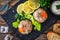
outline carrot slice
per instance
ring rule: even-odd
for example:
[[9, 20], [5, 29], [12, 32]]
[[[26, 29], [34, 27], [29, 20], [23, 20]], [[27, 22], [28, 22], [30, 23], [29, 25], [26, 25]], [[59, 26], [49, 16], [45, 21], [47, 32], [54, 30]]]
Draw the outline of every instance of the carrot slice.
[[44, 11], [45, 12], [41, 12], [40, 17], [42, 18], [46, 18], [47, 16], [46, 12]]
[[18, 29], [20, 33], [21, 32], [24, 32], [24, 27], [22, 27]]

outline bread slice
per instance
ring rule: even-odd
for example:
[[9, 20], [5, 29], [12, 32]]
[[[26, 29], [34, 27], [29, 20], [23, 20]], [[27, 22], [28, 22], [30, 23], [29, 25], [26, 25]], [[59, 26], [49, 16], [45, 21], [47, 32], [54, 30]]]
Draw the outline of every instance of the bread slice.
[[48, 32], [47, 36], [48, 40], [60, 40], [60, 35], [57, 34], [53, 32]]
[[53, 31], [60, 34], [60, 23], [57, 23], [53, 25]]

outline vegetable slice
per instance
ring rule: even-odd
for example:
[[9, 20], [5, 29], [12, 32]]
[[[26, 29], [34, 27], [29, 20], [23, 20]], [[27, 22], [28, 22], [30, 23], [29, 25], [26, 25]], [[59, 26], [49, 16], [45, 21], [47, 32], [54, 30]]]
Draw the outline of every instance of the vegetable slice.
[[33, 1], [35, 2], [31, 1], [28, 1], [28, 4], [30, 8], [35, 10], [36, 9], [40, 7], [40, 6], [39, 2], [35, 1], [37, 2]]
[[23, 5], [23, 10], [26, 14], [30, 14], [34, 12], [34, 10], [29, 7], [31, 5], [28, 5], [28, 1], [26, 1]]
[[19, 33], [20, 32], [24, 32], [24, 27], [20, 27], [22, 28], [18, 28]]
[[23, 4], [19, 4], [21, 5], [18, 5], [17, 9], [17, 13], [22, 13], [23, 8]]

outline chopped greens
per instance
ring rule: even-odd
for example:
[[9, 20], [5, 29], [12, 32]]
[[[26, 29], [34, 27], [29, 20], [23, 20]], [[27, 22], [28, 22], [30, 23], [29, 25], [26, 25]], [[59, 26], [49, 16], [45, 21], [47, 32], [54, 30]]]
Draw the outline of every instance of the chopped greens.
[[60, 9], [60, 5], [56, 5], [56, 8], [59, 9]]
[[50, 7], [50, 4], [51, 0], [40, 0], [40, 6], [44, 8], [45, 9]]
[[19, 16], [18, 12], [15, 16], [15, 19], [19, 19], [21, 22], [21, 20], [25, 20], [26, 18], [25, 19], [24, 15], [22, 15], [20, 14]]

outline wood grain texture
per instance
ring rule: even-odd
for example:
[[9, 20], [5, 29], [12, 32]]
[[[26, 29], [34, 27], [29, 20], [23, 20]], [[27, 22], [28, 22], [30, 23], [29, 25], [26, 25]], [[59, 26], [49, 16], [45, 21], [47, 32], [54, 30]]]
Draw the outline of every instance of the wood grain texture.
[[[5, 21], [2, 19], [1, 15], [2, 15], [6, 12], [3, 10], [1, 11], [0, 12], [0, 26], [3, 25], [7, 25]], [[13, 7], [11, 6], [13, 6], [20, 0], [12, 0], [9, 4], [9, 9]]]
[[[40, 40], [42, 37], [44, 38], [45, 37], [46, 38], [47, 31], [48, 32], [52, 30], [52, 27], [50, 27], [49, 29], [45, 31], [45, 34], [43, 34], [37, 38], [36, 40]], [[0, 26], [8, 26], [5, 21], [2, 19], [2, 17], [0, 16]], [[9, 3], [9, 9], [16, 4], [16, 2], [18, 2], [19, 0], [17, 0], [16, 1], [14, 0], [13, 1]], [[14, 36], [14, 39], [13, 40], [18, 40], [18, 38], [15, 36], [15, 34], [13, 34], [12, 30], [9, 28], [9, 33], [11, 33]], [[3, 40], [3, 39], [7, 34], [0, 34], [0, 40]], [[0, 15], [1, 15], [5, 13], [4, 9], [3, 11], [0, 11]], [[56, 23], [60, 23], [60, 20], [57, 20], [57, 22]], [[1, 36], [3, 36], [3, 38], [1, 38]], [[45, 36], [44, 35], [45, 35]], [[44, 36], [44, 37], [43, 37]]]
[[[15, 33], [14, 35], [12, 31], [9, 27], [8, 32], [9, 33], [0, 33], [0, 40], [5, 40], [3, 39], [7, 36], [5, 35], [11, 34], [13, 36], [13, 40], [19, 40], [15, 35]], [[7, 26], [8, 27], [7, 23], [5, 22], [1, 16], [2, 15], [6, 12], [3, 10], [1, 11], [0, 12], [0, 27], [3, 26]], [[9, 4], [9, 9], [13, 7], [11, 6], [13, 6], [20, 0], [12, 0]]]

